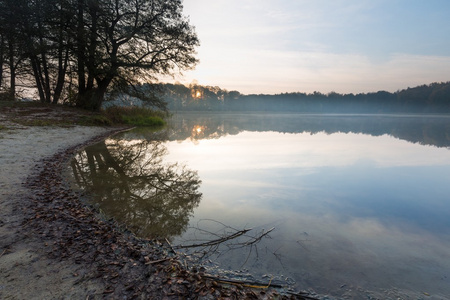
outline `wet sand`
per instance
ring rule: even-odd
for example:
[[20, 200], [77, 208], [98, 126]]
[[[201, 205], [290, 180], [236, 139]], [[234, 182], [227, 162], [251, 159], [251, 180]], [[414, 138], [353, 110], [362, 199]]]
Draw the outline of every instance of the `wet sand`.
[[104, 288], [100, 280], [92, 280], [79, 283], [76, 275], [84, 272], [83, 267], [64, 260], [50, 259], [45, 251], [45, 241], [33, 233], [23, 229], [23, 225], [31, 211], [25, 212], [28, 208], [30, 199], [34, 196], [26, 185], [28, 177], [35, 171], [35, 167], [43, 158], [50, 157], [60, 150], [74, 146], [101, 134], [105, 134], [109, 130], [102, 128], [80, 127], [67, 128], [55, 127], [26, 127], [3, 121], [2, 125], [8, 128], [0, 131], [0, 253], [0, 299], [28, 299], [39, 298], [43, 299], [58, 298], [86, 298], [86, 295], [102, 292]]

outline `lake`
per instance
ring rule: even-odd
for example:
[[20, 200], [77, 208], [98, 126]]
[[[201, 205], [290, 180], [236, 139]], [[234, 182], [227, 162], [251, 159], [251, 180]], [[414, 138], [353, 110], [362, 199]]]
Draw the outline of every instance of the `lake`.
[[241, 113], [226, 114], [204, 113], [181, 113], [173, 116], [168, 127], [158, 131], [138, 129], [116, 135], [77, 154], [70, 166], [73, 178], [80, 188], [87, 190], [102, 211], [144, 238], [167, 238], [188, 264], [201, 265], [210, 273], [233, 278], [287, 284], [297, 290], [306, 290], [323, 298], [374, 298], [450, 299], [450, 133], [450, 117], [437, 115], [427, 116], [401, 115], [318, 115]]

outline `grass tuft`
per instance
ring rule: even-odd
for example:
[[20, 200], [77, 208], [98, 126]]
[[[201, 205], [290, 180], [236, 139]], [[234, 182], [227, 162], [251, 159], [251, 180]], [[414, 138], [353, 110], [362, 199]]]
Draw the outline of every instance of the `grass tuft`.
[[108, 108], [103, 111], [103, 115], [109, 119], [115, 124], [123, 124], [135, 126], [144, 126], [157, 127], [166, 125], [164, 119], [163, 121], [164, 114], [145, 107], [122, 107], [114, 106]]
[[113, 122], [106, 116], [99, 114], [101, 115], [94, 115], [84, 116], [80, 118], [78, 123], [79, 125], [90, 126], [112, 126], [113, 124]]

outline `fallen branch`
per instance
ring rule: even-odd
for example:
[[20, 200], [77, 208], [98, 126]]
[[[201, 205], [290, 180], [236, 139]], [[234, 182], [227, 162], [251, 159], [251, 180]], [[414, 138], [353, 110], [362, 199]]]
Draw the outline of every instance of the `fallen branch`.
[[244, 245], [248, 246], [249, 245], [254, 244], [261, 240], [263, 237], [267, 236], [270, 232], [274, 230], [275, 229], [274, 227], [270, 229], [264, 233], [264, 232], [260, 235], [257, 237], [253, 238], [253, 240], [251, 241], [246, 242]]
[[180, 245], [174, 246], [174, 249], [184, 249], [189, 248], [204, 247], [215, 246], [238, 237], [243, 235], [248, 232], [252, 230], [253, 229], [245, 229], [236, 232], [228, 236], [223, 237], [218, 239], [202, 243], [196, 244], [184, 245]]
[[263, 283], [252, 281], [244, 281], [228, 279], [225, 279], [209, 275], [204, 275], [201, 277], [208, 279], [223, 283], [245, 286], [246, 287], [262, 289], [273, 288], [283, 288], [285, 287], [279, 284], [273, 284], [271, 279], [268, 283]]
[[157, 264], [163, 262], [171, 260], [173, 258], [166, 258], [162, 259], [153, 261], [146, 262], [145, 265]]

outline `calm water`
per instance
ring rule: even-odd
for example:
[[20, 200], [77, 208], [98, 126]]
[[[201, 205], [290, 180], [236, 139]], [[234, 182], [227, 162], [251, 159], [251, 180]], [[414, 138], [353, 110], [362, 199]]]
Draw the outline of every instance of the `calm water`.
[[450, 117], [435, 116], [427, 118], [411, 116], [354, 116], [268, 115], [250, 114], [244, 115], [185, 114], [174, 116], [170, 128], [155, 132], [140, 130], [122, 134], [87, 148], [73, 159], [71, 169], [79, 186], [92, 192], [101, 209], [144, 237], [168, 237], [174, 246], [197, 245], [224, 238], [244, 229], [253, 229], [238, 238], [192, 248], [182, 248], [188, 262], [203, 264], [209, 272], [219, 272], [235, 277], [251, 276], [258, 280], [292, 284], [296, 289], [308, 290], [338, 298], [345, 297], [366, 298], [373, 297], [422, 299], [431, 295], [438, 299], [450, 299], [450, 285]]

